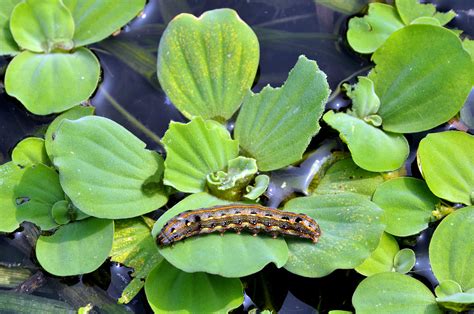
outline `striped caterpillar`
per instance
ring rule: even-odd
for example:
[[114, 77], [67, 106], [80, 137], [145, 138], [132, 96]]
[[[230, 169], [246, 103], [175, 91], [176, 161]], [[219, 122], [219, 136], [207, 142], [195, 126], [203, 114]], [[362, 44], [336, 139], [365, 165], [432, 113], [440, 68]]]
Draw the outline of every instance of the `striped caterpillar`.
[[313, 243], [317, 242], [321, 233], [319, 226], [315, 220], [306, 215], [283, 211], [258, 205], [230, 204], [232, 205], [219, 206], [185, 211], [170, 219], [163, 227], [157, 237], [157, 244], [162, 247], [170, 245], [183, 239], [197, 235], [218, 232], [222, 234], [228, 230], [233, 230], [238, 234], [244, 230], [249, 231], [255, 236], [261, 231], [269, 234], [274, 238], [281, 235], [293, 236], [306, 239], [310, 239]]

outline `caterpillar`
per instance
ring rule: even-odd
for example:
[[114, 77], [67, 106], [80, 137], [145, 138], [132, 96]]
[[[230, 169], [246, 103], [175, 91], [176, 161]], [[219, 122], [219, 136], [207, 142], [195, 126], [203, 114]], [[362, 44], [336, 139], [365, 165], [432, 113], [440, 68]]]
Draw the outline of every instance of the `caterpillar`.
[[197, 235], [206, 234], [217, 232], [223, 233], [228, 230], [234, 230], [238, 235], [242, 231], [249, 231], [255, 236], [260, 232], [265, 232], [275, 238], [281, 235], [292, 236], [312, 240], [313, 243], [317, 243], [321, 233], [318, 223], [312, 218], [304, 214], [299, 214], [266, 207], [259, 205], [231, 204], [229, 205], [185, 211], [171, 218], [163, 227], [157, 237], [157, 244], [162, 247], [170, 245], [183, 239]]

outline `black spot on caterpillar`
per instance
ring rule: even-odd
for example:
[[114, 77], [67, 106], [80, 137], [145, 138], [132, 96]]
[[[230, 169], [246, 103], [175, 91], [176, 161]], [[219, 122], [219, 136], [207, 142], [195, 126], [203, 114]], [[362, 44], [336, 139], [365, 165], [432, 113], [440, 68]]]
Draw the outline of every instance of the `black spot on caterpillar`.
[[163, 227], [157, 237], [157, 244], [161, 246], [167, 246], [186, 238], [198, 235], [219, 232], [222, 234], [228, 230], [232, 230], [240, 234], [241, 231], [248, 231], [255, 235], [261, 232], [265, 232], [275, 238], [280, 235], [291, 236], [312, 240], [313, 244], [317, 242], [321, 233], [319, 226], [314, 219], [306, 215], [283, 211], [258, 205], [230, 204], [232, 205], [218, 206], [186, 211], [170, 219]]

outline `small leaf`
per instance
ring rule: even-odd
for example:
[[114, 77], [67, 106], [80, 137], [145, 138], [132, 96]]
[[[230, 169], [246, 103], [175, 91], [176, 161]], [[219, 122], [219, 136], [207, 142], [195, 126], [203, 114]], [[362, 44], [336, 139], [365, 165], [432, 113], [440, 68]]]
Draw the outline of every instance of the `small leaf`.
[[11, 33], [10, 28], [10, 21], [11, 13], [16, 5], [23, 0], [2, 0], [2, 6], [0, 9], [0, 55], [14, 55], [20, 52], [20, 50]]
[[337, 269], [349, 269], [360, 265], [376, 249], [385, 226], [381, 221], [382, 211], [373, 203], [369, 201], [364, 197], [356, 194], [346, 193], [347, 194], [312, 196], [293, 199], [286, 204], [284, 209], [293, 212], [307, 214], [317, 221], [321, 229], [321, 236], [317, 244], [287, 239], [290, 255], [285, 267], [290, 272], [307, 277], [323, 277]]
[[24, 170], [20, 168], [12, 162], [8, 162], [0, 166], [0, 218], [0, 232], [12, 232], [19, 227], [20, 222], [16, 218], [16, 204], [15, 189], [21, 180]]
[[75, 206], [88, 215], [100, 218], [119, 219], [134, 217], [154, 210], [164, 205], [167, 201], [167, 196], [161, 183], [161, 178], [163, 171], [163, 161], [160, 155], [153, 151], [147, 150], [144, 143], [123, 127], [111, 120], [102, 117], [88, 116], [77, 120], [64, 120], [56, 132], [56, 136], [53, 142], [52, 151], [54, 163], [60, 174], [61, 184], [64, 190], [71, 199]]
[[461, 109], [471, 89], [474, 79], [473, 63], [468, 52], [463, 49], [462, 43], [456, 34], [444, 28], [430, 25], [410, 25], [394, 33], [374, 54], [372, 58], [376, 65], [368, 77], [374, 82], [375, 90], [381, 102], [380, 108], [377, 114], [382, 118], [384, 131], [400, 133], [409, 133], [418, 132], [430, 129], [449, 120]]
[[474, 176], [472, 172], [474, 168], [474, 136], [460, 131], [448, 131], [446, 132], [428, 134], [420, 143], [418, 151], [418, 162], [424, 177], [428, 186], [433, 193], [439, 197], [454, 202], [460, 202], [467, 205], [473, 204], [474, 188]]
[[352, 298], [352, 302], [358, 314], [373, 313], [380, 313], [403, 314], [407, 313], [414, 314], [439, 314], [443, 313], [436, 303], [434, 296], [428, 288], [416, 279], [399, 273], [389, 272], [391, 273], [381, 273], [367, 278], [362, 281], [357, 288]]
[[452, 10], [446, 13], [436, 12], [436, 7], [430, 3], [426, 4], [422, 4], [417, 1], [419, 0], [396, 0], [395, 3], [399, 14], [401, 18], [406, 25], [413, 23], [417, 19], [424, 17], [434, 18], [440, 23], [438, 24], [442, 26], [446, 24], [453, 19], [457, 14]]
[[243, 197], [251, 200], [255, 200], [265, 193], [269, 185], [270, 180], [269, 176], [265, 175], [258, 175], [255, 179], [255, 184], [254, 186], [250, 186], [250, 185], [246, 187], [246, 191], [247, 193]]
[[[217, 234], [212, 234], [192, 237], [176, 243], [172, 246], [160, 248], [161, 255], [174, 266], [186, 272], [197, 272], [202, 271], [227, 277], [243, 277], [260, 271], [263, 267], [272, 262], [278, 267], [285, 265], [288, 257], [288, 251], [286, 243], [282, 238], [274, 239], [264, 235], [255, 237], [248, 233], [236, 234], [231, 231], [221, 236]], [[166, 222], [174, 216], [187, 210], [230, 204], [230, 202], [222, 200], [205, 193], [199, 193], [190, 195], [163, 214], [153, 227], [152, 236], [156, 237]]]
[[427, 228], [429, 223], [434, 220], [432, 213], [440, 203], [439, 199], [431, 193], [424, 181], [414, 178], [402, 177], [387, 181], [380, 185], [375, 192], [372, 200], [384, 210], [384, 220], [387, 225], [386, 232], [400, 237], [414, 235]]
[[340, 132], [340, 136], [343, 141], [347, 143], [348, 147], [351, 152], [353, 161], [360, 167], [366, 170], [377, 172], [395, 170], [401, 167], [407, 158], [409, 151], [408, 143], [405, 137], [400, 134], [385, 132], [368, 124], [362, 120], [344, 113], [336, 113], [329, 111], [323, 116], [323, 120], [331, 126]]
[[438, 298], [446, 297], [454, 294], [461, 293], [462, 293], [462, 289], [460, 285], [456, 282], [452, 280], [446, 280], [442, 282], [435, 288], [435, 293]]
[[23, 48], [33, 52], [50, 52], [56, 49], [69, 50], [74, 47], [72, 40], [74, 32], [74, 21], [70, 11], [64, 5], [61, 0], [26, 0], [15, 7], [11, 15], [10, 28], [16, 42]]
[[207, 175], [207, 185], [211, 193], [212, 194], [220, 198], [228, 200], [233, 200], [237, 201], [241, 199], [246, 188], [258, 171], [257, 165], [255, 159], [240, 156], [228, 161], [227, 171], [223, 171], [221, 170]]
[[100, 41], [115, 32], [136, 16], [144, 7], [146, 0], [62, 0], [63, 4], [71, 11], [75, 23], [74, 42], [76, 47], [88, 45]]
[[64, 193], [59, 182], [59, 178], [56, 171], [42, 164], [37, 165], [26, 169], [19, 183], [14, 190], [17, 205], [16, 218], [18, 222], [28, 221], [35, 224], [44, 230], [52, 229], [58, 225], [52, 218], [51, 211], [55, 203], [64, 199]]
[[242, 21], [235, 11], [228, 9], [218, 9], [206, 12], [198, 18], [192, 15], [184, 13], [177, 16], [169, 23], [161, 38], [158, 51], [158, 76], [161, 86], [176, 107], [188, 118], [195, 116], [201, 116], [205, 119], [215, 119], [221, 121], [229, 119], [238, 108], [253, 83], [259, 62], [259, 45], [257, 37], [249, 26]]
[[350, 45], [355, 51], [362, 53], [372, 53], [378, 49], [392, 33], [404, 26], [395, 8], [389, 5], [378, 3], [370, 3], [368, 14], [362, 18], [358, 17], [351, 18], [349, 22], [349, 29], [347, 33], [347, 38]]
[[231, 139], [230, 134], [223, 126], [212, 120], [206, 121], [199, 117], [197, 117], [186, 124], [171, 122], [169, 127], [163, 138], [163, 143], [167, 153], [167, 157], [165, 161], [165, 166], [164, 183], [173, 187], [182, 192], [193, 193], [200, 192], [205, 190], [207, 175], [217, 171], [224, 170], [230, 160], [238, 156], [238, 142]]
[[95, 90], [99, 80], [100, 68], [98, 60], [90, 50], [84, 48], [80, 48], [71, 53], [36, 54], [28, 51], [24, 51], [13, 59], [8, 66], [5, 77], [5, 88], [8, 94], [18, 99], [30, 112], [40, 115], [45, 115], [66, 110], [88, 99]]
[[439, 282], [447, 280], [452, 280], [458, 283], [462, 287], [463, 291], [474, 289], [474, 268], [471, 266], [474, 265], [474, 252], [472, 244], [472, 236], [474, 233], [474, 207], [470, 206], [457, 210], [446, 217], [439, 225], [434, 232], [429, 248], [429, 254], [431, 266], [434, 274]]
[[154, 268], [164, 259], [159, 253], [155, 241], [151, 235], [151, 225], [155, 222], [150, 219], [144, 217], [142, 218], [141, 217], [124, 220], [119, 220], [115, 221], [115, 230], [112, 251], [110, 252], [111, 260], [117, 262], [134, 269], [132, 275], [133, 279], [124, 290], [118, 303], [129, 303], [138, 293], [145, 284], [145, 279], [151, 271]]
[[395, 255], [394, 261], [394, 265], [395, 271], [396, 271], [403, 274], [407, 273], [412, 269], [416, 262], [416, 258], [415, 253], [413, 250], [406, 248], [401, 250]]
[[39, 164], [50, 165], [50, 161], [46, 153], [45, 146], [45, 142], [42, 138], [30, 137], [23, 140], [15, 146], [12, 152], [12, 161], [19, 166], [23, 168]]
[[373, 114], [377, 113], [380, 105], [380, 101], [374, 90], [374, 85], [372, 81], [366, 77], [358, 77], [358, 83], [352, 87], [348, 84], [342, 85], [345, 87], [347, 95], [352, 99], [352, 107], [350, 113], [359, 118], [362, 119]]
[[50, 158], [52, 158], [52, 146], [53, 138], [57, 129], [63, 120], [67, 119], [70, 120], [76, 120], [80, 118], [85, 116], [89, 116], [94, 114], [95, 108], [91, 106], [81, 106], [81, 105], [72, 108], [56, 117], [50, 124], [46, 132], [45, 137], [45, 145], [46, 151]]
[[378, 273], [387, 272], [393, 271], [394, 265], [394, 259], [399, 249], [398, 243], [394, 237], [384, 232], [377, 247], [367, 259], [361, 264], [354, 269], [361, 274], [368, 277]]
[[71, 220], [68, 214], [69, 212], [69, 202], [65, 200], [61, 200], [61, 201], [56, 202], [53, 206], [51, 210], [51, 215], [54, 221], [59, 225], [64, 225], [70, 222]]
[[291, 71], [285, 84], [281, 88], [265, 87], [259, 94], [252, 94], [246, 98], [237, 119], [234, 132], [235, 137], [239, 142], [246, 155], [256, 159], [259, 170], [268, 171], [278, 169], [300, 160], [312, 137], [318, 133], [320, 127], [318, 122], [323, 112], [325, 104], [330, 92], [325, 73], [320, 70], [315, 61], [309, 60], [305, 56], [300, 56], [297, 63]]
[[219, 276], [199, 272], [193, 273], [186, 273], [174, 267], [166, 261], [162, 261], [159, 265], [152, 270], [145, 283], [145, 291], [149, 304], [155, 313], [226, 313], [235, 308], [239, 307], [244, 302], [244, 297], [242, 284], [238, 278], [223, 278]]
[[107, 258], [112, 247], [114, 228], [114, 220], [110, 220], [91, 218], [61, 226], [52, 236], [39, 236], [36, 246], [36, 255], [39, 262], [44, 269], [50, 273], [57, 276], [69, 276], [82, 274], [91, 272], [97, 269]]
[[441, 297], [436, 298], [436, 301], [442, 306], [447, 309], [456, 311], [457, 312], [466, 312], [470, 310], [474, 309], [474, 290], [466, 292], [462, 292], [447, 296]]
[[351, 158], [346, 158], [336, 162], [329, 168], [320, 181], [313, 193], [316, 194], [332, 194], [348, 192], [356, 193], [368, 196], [370, 199], [378, 186], [385, 181], [380, 173], [366, 171], [355, 164]]

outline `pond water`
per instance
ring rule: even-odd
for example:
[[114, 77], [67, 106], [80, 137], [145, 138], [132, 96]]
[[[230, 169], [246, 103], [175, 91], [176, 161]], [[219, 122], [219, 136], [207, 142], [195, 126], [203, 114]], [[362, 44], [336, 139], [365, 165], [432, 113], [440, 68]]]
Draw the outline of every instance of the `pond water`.
[[[156, 137], [162, 137], [170, 120], [185, 121], [184, 117], [177, 111], [161, 89], [156, 76], [156, 55], [159, 39], [167, 23], [176, 15], [184, 11], [198, 16], [205, 11], [222, 7], [234, 8], [244, 21], [251, 26], [259, 38], [261, 53], [260, 66], [253, 90], [258, 91], [268, 84], [281, 86], [300, 54], [317, 61], [319, 66], [327, 75], [333, 93], [328, 107], [338, 109], [348, 105], [348, 99], [338, 93], [338, 86], [345, 81], [354, 81], [355, 76], [365, 74], [371, 67], [370, 58], [352, 52], [345, 39], [345, 35], [348, 19], [365, 8], [366, 0], [342, 1], [316, 0], [211, 0], [207, 1], [191, 0], [150, 0], [141, 16], [134, 20], [117, 36], [92, 46], [93, 51], [100, 59], [103, 72], [101, 85], [90, 102], [96, 109], [96, 114], [110, 118], [125, 126], [148, 144], [148, 148], [163, 152]], [[352, 309], [351, 298], [356, 286], [364, 277], [353, 271], [337, 271], [325, 278], [311, 279], [296, 276], [269, 265], [264, 271], [244, 279], [247, 296], [244, 306], [234, 312], [241, 312], [256, 306], [262, 307], [269, 303], [281, 308], [281, 313], [305, 313], [326, 312], [332, 309]], [[124, 309], [113, 305], [129, 279], [130, 270], [114, 263], [106, 264], [94, 273], [82, 276], [62, 279], [43, 274], [34, 259], [32, 247], [38, 230], [28, 224], [23, 229], [11, 235], [0, 235], [0, 269], [7, 267], [21, 267], [27, 269], [26, 276], [35, 274], [31, 287], [35, 288], [34, 294], [59, 299], [65, 299], [72, 303], [81, 301], [81, 295], [95, 295], [96, 301], [116, 313]], [[53, 116], [41, 117], [31, 115], [15, 100], [9, 97], [0, 88], [0, 163], [8, 162], [12, 148], [24, 137], [42, 134]], [[454, 8], [459, 14], [448, 26], [463, 29], [471, 38], [474, 34], [474, 14], [471, 1], [432, 0], [442, 12]], [[431, 231], [427, 230], [418, 237], [401, 245], [415, 248], [419, 260], [412, 274], [430, 286], [434, 284], [426, 255]], [[142, 293], [127, 308], [137, 313], [151, 312]], [[3, 76], [8, 59], [0, 57], [0, 75]], [[316, 148], [326, 132], [315, 137], [312, 147]], [[414, 143], [421, 138], [415, 134], [408, 138]], [[10, 287], [0, 285], [0, 289]]]

